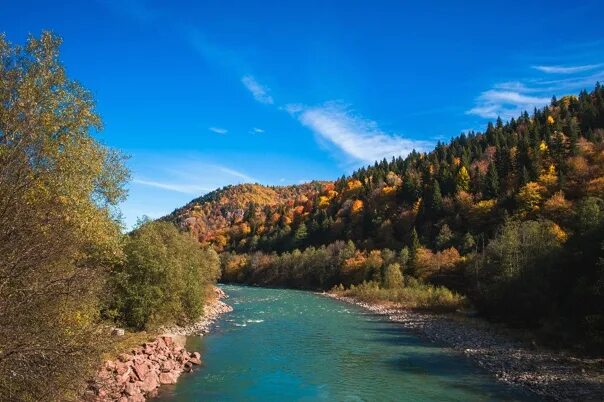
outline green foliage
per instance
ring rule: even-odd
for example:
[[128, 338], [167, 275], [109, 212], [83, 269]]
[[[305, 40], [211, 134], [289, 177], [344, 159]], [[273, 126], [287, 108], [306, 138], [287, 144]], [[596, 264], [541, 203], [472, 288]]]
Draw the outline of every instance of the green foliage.
[[115, 268], [111, 281], [113, 292], [107, 313], [120, 322], [138, 330], [178, 322], [185, 322], [197, 319], [203, 312], [203, 307], [209, 285], [215, 282], [219, 274], [219, 258], [214, 250], [202, 247], [188, 235], [180, 233], [174, 225], [166, 222], [144, 222], [129, 235], [124, 244], [125, 260], [123, 264]]
[[38, 38], [30, 37], [25, 46], [11, 45], [0, 35], [0, 328], [0, 401], [26, 400], [63, 401], [77, 399], [83, 381], [95, 367], [106, 342], [99, 342], [102, 331], [99, 320], [98, 303], [106, 271], [121, 258], [120, 228], [114, 217], [114, 208], [125, 196], [124, 183], [128, 175], [121, 155], [101, 145], [90, 133], [101, 126], [91, 94], [76, 82], [68, 78], [59, 58], [60, 38], [45, 32]]
[[388, 265], [385, 269], [383, 280], [383, 286], [388, 289], [392, 289], [397, 288], [403, 286], [403, 277], [400, 265], [396, 263]]

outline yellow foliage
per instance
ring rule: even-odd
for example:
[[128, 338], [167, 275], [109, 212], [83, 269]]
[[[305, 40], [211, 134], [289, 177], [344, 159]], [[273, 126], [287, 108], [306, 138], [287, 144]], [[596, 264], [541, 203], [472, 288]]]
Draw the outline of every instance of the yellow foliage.
[[347, 182], [346, 191], [349, 192], [353, 192], [361, 188], [362, 186], [362, 182], [357, 179], [352, 179]]
[[382, 188], [381, 193], [382, 196], [387, 197], [394, 195], [396, 191], [396, 188], [393, 186], [386, 186]]
[[319, 196], [319, 200], [318, 205], [319, 208], [327, 208], [329, 205], [330, 201], [328, 197], [326, 196]]
[[568, 236], [566, 232], [558, 225], [555, 223], [553, 223], [550, 229], [551, 232], [556, 238], [560, 243], [564, 243], [567, 240]]
[[544, 142], [546, 141], [541, 141], [539, 145], [539, 150], [542, 152], [546, 152], [548, 151], [548, 147], [546, 143]]
[[538, 182], [548, 188], [551, 188], [557, 184], [558, 180], [558, 178], [556, 170], [554, 165], [552, 164], [551, 163], [547, 171], [539, 176]]
[[604, 197], [604, 176], [600, 176], [600, 177], [593, 179], [592, 180], [588, 182], [587, 189], [588, 193], [591, 195], [600, 197]]
[[546, 190], [544, 186], [538, 183], [534, 182], [529, 182], [519, 190], [518, 197], [522, 212], [534, 212], [539, 210], [539, 205], [542, 199], [543, 194], [545, 194]]
[[555, 120], [551, 115], [547, 117], [547, 123], [551, 125], [553, 125], [555, 122]]

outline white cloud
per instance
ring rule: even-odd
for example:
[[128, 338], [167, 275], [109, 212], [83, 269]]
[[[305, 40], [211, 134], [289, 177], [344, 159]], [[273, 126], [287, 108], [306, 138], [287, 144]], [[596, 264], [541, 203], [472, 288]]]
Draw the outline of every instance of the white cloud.
[[220, 134], [225, 134], [229, 131], [227, 129], [218, 127], [209, 127], [209, 130], [215, 133]]
[[193, 184], [188, 184], [170, 183], [158, 181], [134, 178], [132, 181], [133, 183], [151, 187], [182, 193], [191, 194], [195, 194], [197, 195], [204, 192], [211, 191], [211, 189], [197, 185]]
[[[552, 99], [549, 97], [543, 97], [526, 95], [518, 91], [506, 90], [492, 89], [484, 92], [477, 98], [476, 105], [465, 113], [476, 115], [485, 118], [495, 118], [500, 117], [506, 119], [516, 116], [526, 110], [531, 110], [536, 107], [540, 107], [547, 104]], [[521, 91], [531, 92], [525, 88], [516, 87]]]
[[245, 75], [241, 80], [243, 84], [252, 94], [257, 101], [261, 103], [268, 104], [273, 104], [274, 102], [273, 98], [268, 94], [269, 90], [256, 81], [255, 78], [249, 75]]
[[223, 166], [213, 166], [219, 171], [227, 174], [244, 180], [248, 182], [257, 182], [257, 180], [250, 176], [237, 170], [233, 169]]
[[[531, 112], [533, 108], [539, 108], [549, 104], [553, 95], [561, 96], [571, 93], [575, 93], [584, 89], [591, 89], [596, 82], [604, 79], [604, 63], [593, 64], [569, 65], [532, 65], [532, 69], [540, 72], [539, 76], [522, 79], [497, 83], [487, 90], [483, 92], [476, 98], [474, 106], [465, 113], [491, 119], [498, 117], [505, 119], [516, 117], [521, 113], [525, 111]], [[558, 74], [563, 76], [552, 79], [550, 74]]]
[[532, 66], [532, 68], [545, 73], [552, 74], [571, 74], [583, 72], [595, 69], [602, 66], [604, 64], [589, 64], [591, 65], [571, 66], [554, 66], [538, 65]]
[[251, 131], [251, 133], [260, 134], [265, 132], [265, 130], [260, 128], [254, 127]]
[[397, 135], [388, 134], [380, 130], [376, 122], [365, 119], [353, 113], [342, 105], [332, 102], [321, 106], [313, 107], [307, 107], [295, 104], [287, 105], [284, 109], [294, 116], [305, 126], [314, 132], [320, 140], [324, 140], [335, 146], [349, 156], [358, 161], [369, 163], [394, 156], [405, 156], [414, 149], [421, 150], [429, 147], [429, 142], [406, 139]]

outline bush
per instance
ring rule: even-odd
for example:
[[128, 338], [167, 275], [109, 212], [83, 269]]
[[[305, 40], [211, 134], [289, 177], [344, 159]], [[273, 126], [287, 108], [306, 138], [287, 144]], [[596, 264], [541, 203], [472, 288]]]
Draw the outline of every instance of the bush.
[[403, 286], [392, 288], [386, 288], [380, 287], [378, 283], [373, 281], [365, 282], [358, 285], [352, 285], [347, 290], [342, 287], [336, 287], [331, 291], [339, 295], [351, 297], [366, 302], [394, 302], [399, 304], [405, 308], [424, 309], [434, 311], [453, 311], [462, 307], [466, 304], [466, 299], [462, 296], [444, 287], [422, 283], [413, 278], [409, 278]]
[[219, 275], [219, 259], [215, 251], [209, 248], [202, 248], [191, 236], [179, 232], [173, 224], [165, 222], [144, 222], [129, 235], [124, 244], [125, 261], [114, 270], [110, 283], [112, 296], [109, 307], [106, 311], [107, 315], [132, 328], [141, 329], [179, 322], [185, 322], [196, 319], [203, 313], [203, 306], [208, 286], [216, 281]]

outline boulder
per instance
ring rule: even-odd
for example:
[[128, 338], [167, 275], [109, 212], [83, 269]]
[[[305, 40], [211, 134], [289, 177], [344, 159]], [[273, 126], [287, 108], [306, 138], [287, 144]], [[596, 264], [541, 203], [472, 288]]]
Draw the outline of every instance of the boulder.
[[150, 370], [150, 368], [147, 363], [141, 362], [137, 363], [136, 362], [133, 366], [134, 371], [138, 377], [139, 380], [143, 381], [146, 377]]
[[158, 380], [156, 375], [150, 374], [145, 379], [140, 386], [140, 390], [143, 392], [148, 393], [155, 390], [159, 385]]
[[164, 336], [160, 339], [163, 339], [164, 342], [167, 347], [171, 347], [173, 344], [173, 338], [170, 336]]
[[175, 384], [177, 380], [177, 375], [173, 372], [165, 373], [163, 372], [159, 374], [159, 380], [160, 384]]
[[125, 334], [125, 330], [121, 328], [112, 328], [111, 331], [111, 335], [116, 336], [124, 336]]
[[126, 395], [131, 396], [138, 394], [140, 394], [140, 390], [136, 384], [131, 382], [130, 382], [126, 384], [124, 391]]

